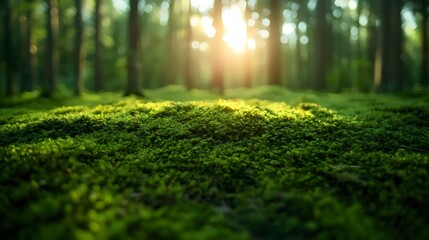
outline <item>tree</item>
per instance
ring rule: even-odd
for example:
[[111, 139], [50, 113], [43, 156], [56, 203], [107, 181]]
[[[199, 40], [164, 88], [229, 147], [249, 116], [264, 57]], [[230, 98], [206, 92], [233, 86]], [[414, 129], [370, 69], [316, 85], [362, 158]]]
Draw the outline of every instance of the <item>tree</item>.
[[295, 49], [295, 53], [296, 59], [295, 57], [296, 64], [295, 62], [296, 68], [296, 76], [295, 87], [299, 89], [306, 88], [304, 87], [308, 85], [308, 73], [307, 69], [303, 69], [307, 66], [304, 63], [303, 59], [304, 53], [304, 46], [301, 41], [301, 38], [305, 37], [303, 33], [299, 27], [300, 23], [304, 23], [308, 14], [307, 15], [308, 10], [306, 6], [307, 2], [307, 1], [300, 0], [299, 2], [298, 0], [299, 7], [297, 11], [296, 24], [298, 28], [296, 32], [297, 32], [297, 41]]
[[421, 69], [420, 78], [420, 82], [422, 86], [422, 87], [427, 88], [429, 87], [429, 83], [428, 68], [429, 60], [428, 33], [429, 22], [428, 19], [428, 10], [429, 0], [422, 0], [421, 3], [422, 4], [421, 8], [422, 22], [421, 31], [422, 53]]
[[176, 28], [174, 12], [175, 6], [175, 0], [170, 0], [169, 9], [168, 27], [167, 34], [167, 44], [166, 51], [167, 61], [165, 65], [164, 76], [164, 85], [169, 85], [175, 83], [174, 79], [176, 76], [176, 56], [175, 52], [176, 48], [175, 46], [177, 42], [175, 38], [175, 34]]
[[317, 1], [315, 12], [316, 23], [315, 27], [314, 44], [314, 49], [315, 69], [315, 76], [313, 84], [313, 88], [317, 90], [323, 90], [326, 86], [326, 78], [329, 70], [331, 69], [333, 60], [332, 31], [331, 25], [328, 20], [328, 14], [330, 13], [331, 5], [332, 4], [331, 0], [324, 0], [320, 1]]
[[192, 11], [191, 0], [188, 0], [188, 13], [186, 22], [186, 26], [185, 47], [185, 51], [184, 56], [185, 54], [184, 65], [184, 71], [185, 79], [186, 83], [185, 84], [188, 91], [193, 89], [194, 87], [194, 81], [192, 71], [192, 50], [191, 45], [193, 37], [193, 32], [191, 22]]
[[82, 78], [82, 70], [84, 61], [83, 60], [83, 34], [84, 30], [83, 27], [82, 12], [82, 8], [83, 0], [75, 0], [75, 6], [76, 10], [75, 17], [75, 25], [76, 31], [74, 45], [75, 43], [74, 53], [75, 51], [74, 62], [74, 92], [76, 96], [77, 96], [81, 95], [83, 87]]
[[[380, 43], [381, 38], [378, 29], [377, 24], [381, 10], [380, 3], [370, 0], [365, 0], [366, 7], [371, 14], [368, 18], [367, 30], [366, 45], [366, 52], [368, 63], [369, 63], [367, 75], [372, 76], [371, 82], [372, 80], [371, 87], [375, 83], [375, 79], [377, 79], [379, 74], [378, 71], [378, 62], [376, 61], [378, 58], [379, 52], [377, 47]], [[371, 89], [365, 89], [368, 91]]]
[[214, 0], [214, 7], [213, 20], [214, 28], [216, 29], [216, 33], [214, 37], [213, 48], [212, 52], [213, 54], [213, 76], [212, 78], [213, 86], [222, 96], [224, 93], [224, 64], [223, 66], [225, 46], [223, 42], [224, 28], [222, 18], [222, 13], [223, 5], [222, 0]]
[[402, 29], [402, 22], [401, 18], [402, 2], [401, 0], [382, 0], [381, 25], [382, 23], [381, 32], [381, 40], [378, 47], [378, 51], [376, 63], [377, 73], [375, 81], [375, 88], [376, 92], [399, 91], [402, 87], [402, 60], [401, 60], [403, 36]]
[[94, 40], [95, 44], [94, 63], [94, 90], [97, 92], [103, 90], [104, 86], [104, 80], [103, 82], [101, 63], [102, 65], [101, 56], [102, 45], [101, 40], [101, 25], [102, 15], [101, 11], [102, 3], [103, 0], [95, 0], [95, 8], [94, 12], [95, 24], [95, 31]]
[[139, 80], [139, 66], [140, 64], [138, 59], [140, 39], [139, 24], [138, 4], [139, 0], [130, 0], [130, 7], [128, 27], [128, 39], [129, 47], [127, 63], [127, 72], [128, 74], [127, 79], [127, 83], [125, 92], [125, 96], [132, 95], [143, 96], [141, 83]]
[[57, 0], [47, 0], [48, 7], [47, 10], [47, 28], [46, 51], [46, 64], [45, 71], [46, 71], [43, 88], [41, 95], [44, 97], [51, 97], [55, 90], [57, 85], [59, 58], [57, 49], [58, 47], [58, 15]]
[[36, 56], [37, 47], [35, 46], [35, 42], [33, 34], [33, 20], [34, 0], [25, 0], [24, 10], [20, 17], [20, 24], [21, 46], [21, 85], [20, 92], [33, 91], [35, 88], [37, 71], [36, 73]]
[[270, 34], [268, 42], [269, 46], [268, 45], [269, 51], [269, 64], [268, 68], [269, 84], [274, 85], [281, 86], [282, 82], [281, 71], [281, 53], [282, 55], [280, 38], [281, 36], [281, 26], [282, 22], [280, 4], [280, 0], [270, 0], [269, 7], [271, 12], [270, 17]]
[[[252, 85], [253, 75], [253, 63], [252, 61], [253, 55], [250, 48], [249, 49], [249, 44], [246, 44], [245, 53], [245, 69], [244, 82], [244, 86], [249, 89]], [[246, 0], [246, 4], [245, 19], [247, 20], [251, 18], [251, 15], [252, 11], [250, 7], [249, 0]], [[246, 24], [247, 28], [247, 36], [251, 36], [252, 28], [248, 25], [250, 24]]]
[[11, 96], [15, 94], [15, 79], [16, 71], [15, 60], [12, 43], [14, 34], [13, 35], [12, 22], [12, 6], [11, 8], [12, 0], [2, 0], [1, 3], [3, 19], [3, 35], [4, 41], [3, 54], [6, 66], [6, 95]]

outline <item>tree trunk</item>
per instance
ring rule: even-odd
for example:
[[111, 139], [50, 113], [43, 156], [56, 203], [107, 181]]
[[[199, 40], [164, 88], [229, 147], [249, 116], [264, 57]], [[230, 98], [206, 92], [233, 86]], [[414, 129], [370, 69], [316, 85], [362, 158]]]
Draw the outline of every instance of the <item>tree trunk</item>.
[[316, 63], [315, 66], [315, 76], [313, 85], [314, 89], [319, 90], [325, 89], [326, 85], [326, 77], [332, 66], [333, 58], [332, 33], [332, 29], [330, 24], [327, 19], [327, 15], [329, 14], [331, 8], [332, 2], [328, 0], [324, 0], [322, 1], [318, 1], [315, 12], [316, 17], [315, 42], [314, 46]]
[[58, 50], [58, 15], [57, 0], [47, 0], [48, 5], [47, 14], [47, 29], [46, 52], [46, 65], [45, 69], [46, 73], [43, 89], [41, 95], [44, 97], [51, 97], [55, 90], [57, 86], [58, 76], [58, 62], [59, 60], [57, 48]]
[[428, 10], [429, 0], [422, 0], [422, 4], [421, 13], [423, 18], [422, 19], [422, 28], [421, 32], [422, 32], [421, 38], [422, 44], [422, 56], [420, 82], [422, 87], [424, 88], [428, 88], [429, 86], [428, 69], [429, 59], [428, 34], [428, 23], [429, 25], [428, 16]]
[[307, 22], [308, 18], [306, 16], [307, 9], [306, 6], [307, 1], [299, 1], [299, 8], [297, 14], [296, 22], [297, 30], [297, 42], [295, 50], [296, 66], [296, 76], [295, 85], [294, 87], [298, 89], [302, 89], [306, 87], [308, 84], [308, 72], [306, 68], [306, 64], [304, 64], [304, 52], [305, 48], [303, 44], [301, 43], [301, 39], [304, 35], [299, 28], [299, 23], [302, 22]]
[[166, 57], [167, 55], [167, 59], [164, 71], [164, 78], [163, 85], [168, 85], [173, 84], [177, 81], [175, 81], [176, 75], [176, 56], [175, 52], [176, 48], [175, 47], [177, 42], [175, 38], [175, 32], [176, 28], [175, 25], [174, 12], [175, 4], [175, 0], [170, 0], [169, 9], [168, 29], [167, 34], [167, 52]]
[[140, 41], [138, 9], [138, 0], [130, 0], [130, 9], [128, 27], [128, 39], [129, 47], [127, 65], [128, 78], [127, 79], [127, 84], [125, 92], [125, 96], [132, 95], [143, 96], [141, 84], [139, 80], [139, 47]]
[[15, 88], [16, 68], [15, 59], [14, 55], [12, 42], [13, 37], [12, 20], [12, 10], [11, 6], [12, 2], [11, 0], [3, 0], [2, 5], [3, 16], [4, 40], [4, 53], [3, 51], [6, 67], [6, 95], [11, 96], [15, 94]]
[[269, 61], [268, 70], [268, 83], [271, 85], [282, 86], [282, 78], [281, 65], [282, 67], [281, 58], [282, 52], [280, 39], [281, 35], [281, 17], [280, 0], [271, 0], [269, 6], [271, 11], [270, 20], [270, 36], [268, 41], [269, 47], [268, 45], [269, 50], [268, 63]]
[[[250, 49], [248, 44], [246, 44], [245, 51], [246, 49], [245, 56], [245, 68], [244, 83], [244, 87], [248, 88], [252, 88], [253, 74], [253, 58], [252, 49]], [[251, 18], [251, 10], [249, 4], [249, 0], [247, 0], [246, 3], [246, 8], [245, 19], [247, 20]], [[247, 40], [249, 40], [249, 38], [248, 37], [252, 35], [251, 32], [252, 31], [251, 27], [247, 24], [246, 23], [247, 31]]]
[[35, 46], [33, 34], [33, 25], [32, 27], [33, 20], [34, 0], [26, 0], [25, 3], [26, 3], [25, 10], [19, 19], [20, 26], [21, 44], [21, 82], [21, 87], [20, 89], [21, 93], [26, 92], [30, 92], [35, 89], [36, 67], [36, 56], [35, 56], [37, 49]]
[[75, 40], [74, 45], [75, 43], [74, 70], [74, 94], [79, 97], [82, 93], [83, 87], [82, 79], [83, 59], [83, 34], [84, 28], [83, 30], [82, 8], [83, 0], [75, 0], [76, 13], [75, 16], [75, 27], [76, 31]]
[[[378, 67], [380, 60], [379, 56], [381, 56], [377, 47], [379, 44], [381, 37], [380, 39], [380, 34], [377, 28], [376, 23], [376, 19], [374, 18], [370, 18], [369, 23], [367, 29], [368, 35], [366, 40], [368, 41], [366, 42], [367, 48], [367, 53], [369, 64], [368, 75], [372, 77], [370, 85], [375, 87], [376, 80], [380, 78], [379, 75], [380, 75], [379, 70], [381, 70], [382, 69]], [[367, 5], [370, 7], [370, 11], [375, 12], [379, 12], [379, 10], [375, 8], [377, 7], [372, 5]], [[366, 90], [370, 91], [370, 89]]]
[[194, 81], [192, 73], [192, 50], [191, 45], [193, 37], [193, 31], [191, 23], [192, 9], [191, 4], [191, 0], [188, 0], [188, 14], [186, 26], [185, 48], [184, 72], [186, 84], [186, 87], [188, 91], [192, 90], [195, 86], [194, 85]]
[[[365, 1], [359, 1], [358, 6], [358, 13], [357, 24], [360, 28], [360, 32], [358, 41], [359, 45], [359, 61], [362, 61], [359, 65], [359, 75], [357, 84], [357, 88], [359, 92], [370, 92], [372, 87], [373, 82], [374, 67], [374, 63], [376, 44], [376, 38], [375, 38], [377, 31], [375, 24], [369, 17], [368, 22], [366, 26], [362, 26], [359, 21], [360, 17], [367, 7], [369, 11], [373, 11], [370, 5], [366, 4]], [[362, 38], [362, 34], [364, 32], [368, 35], [364, 38]]]
[[20, 84], [20, 92], [22, 93], [32, 91], [32, 87], [31, 54], [30, 50], [31, 42], [30, 28], [29, 24], [31, 23], [31, 19], [28, 19], [28, 13], [27, 15], [28, 10], [26, 9], [19, 18], [20, 34], [20, 48], [21, 52], [20, 57], [20, 68], [19, 66], [21, 72], [20, 77], [21, 77]]
[[36, 45], [36, 41], [35, 37], [33, 33], [33, 25], [34, 5], [34, 0], [27, 0], [28, 4], [33, 4], [28, 8], [26, 12], [27, 26], [27, 44], [26, 46], [28, 50], [28, 58], [26, 62], [27, 67], [26, 68], [28, 72], [25, 73], [28, 79], [27, 81], [28, 85], [28, 91], [32, 91], [36, 88], [37, 82], [37, 53], [38, 49]]
[[94, 38], [95, 44], [94, 67], [94, 90], [97, 92], [102, 91], [104, 88], [104, 82], [102, 74], [102, 70], [101, 66], [102, 64], [101, 53], [102, 49], [101, 36], [101, 26], [102, 14], [101, 12], [102, 0], [95, 0], [95, 34]]
[[378, 47], [379, 55], [380, 58], [377, 66], [379, 74], [375, 82], [375, 88], [376, 92], [398, 91], [402, 89], [403, 84], [402, 79], [403, 78], [402, 71], [402, 63], [401, 59], [403, 38], [401, 14], [402, 6], [401, 0], [383, 0], [382, 4], [381, 25], [382, 23], [381, 36], [381, 41]]
[[225, 47], [223, 41], [224, 30], [224, 26], [222, 20], [222, 11], [223, 7], [222, 0], [214, 0], [214, 10], [213, 23], [216, 30], [216, 34], [214, 38], [214, 42], [212, 51], [213, 57], [213, 86], [222, 96], [224, 93], [224, 66], [223, 64]]

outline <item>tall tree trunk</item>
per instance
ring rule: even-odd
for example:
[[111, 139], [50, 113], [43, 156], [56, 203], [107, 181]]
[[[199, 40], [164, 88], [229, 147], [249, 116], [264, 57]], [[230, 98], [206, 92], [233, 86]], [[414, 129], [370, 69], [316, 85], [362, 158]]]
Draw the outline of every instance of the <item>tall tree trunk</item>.
[[216, 30], [216, 34], [214, 38], [214, 42], [212, 51], [213, 57], [213, 86], [222, 96], [224, 93], [224, 63], [223, 65], [225, 48], [223, 41], [224, 29], [222, 18], [222, 11], [223, 7], [222, 0], [214, 0], [214, 10], [213, 23]]
[[29, 35], [30, 29], [29, 25], [32, 21], [27, 18], [27, 9], [19, 16], [20, 36], [20, 66], [19, 68], [21, 72], [20, 77], [21, 77], [20, 82], [20, 92], [22, 93], [27, 92], [32, 90], [32, 77], [31, 64], [30, 60], [31, 58], [30, 47], [31, 45], [30, 40], [31, 36]]
[[37, 50], [35, 37], [33, 33], [33, 27], [34, 4], [34, 0], [27, 0], [27, 4], [30, 6], [26, 10], [25, 17], [26, 15], [26, 37], [25, 42], [26, 59], [24, 59], [25, 69], [22, 75], [26, 76], [26, 86], [25, 91], [32, 91], [36, 88], [37, 76], [37, 56], [36, 58]]
[[312, 37], [308, 35], [310, 34], [308, 30], [303, 34], [299, 28], [299, 23], [303, 22], [307, 23], [311, 21], [309, 13], [307, 6], [308, 0], [301, 0], [297, 2], [299, 3], [299, 7], [296, 20], [297, 20], [296, 27], [297, 25], [297, 43], [295, 51], [296, 61], [296, 83], [295, 87], [299, 89], [303, 89], [309, 87], [310, 83], [309, 82], [310, 77], [308, 69], [308, 56], [307, 58], [308, 50], [308, 44], [304, 45], [301, 41], [301, 37], [305, 36]]
[[[374, 82], [372, 78], [374, 72], [374, 68], [375, 44], [376, 27], [372, 24], [369, 18], [366, 26], [362, 26], [359, 20], [368, 5], [364, 1], [360, 0], [358, 3], [358, 11], [357, 24], [359, 28], [358, 51], [358, 57], [360, 61], [358, 71], [359, 71], [359, 75], [357, 79], [357, 88], [359, 92], [367, 92], [371, 91], [372, 83]], [[362, 38], [363, 33], [367, 34], [366, 38]]]
[[74, 45], [75, 43], [75, 48], [74, 53], [75, 51], [74, 62], [74, 94], [79, 97], [82, 93], [83, 87], [82, 77], [83, 63], [84, 63], [83, 58], [83, 31], [84, 31], [83, 27], [82, 10], [83, 0], [75, 0], [76, 13], [75, 16], [75, 27], [76, 31], [75, 40]]
[[129, 45], [127, 65], [127, 71], [128, 73], [126, 90], [125, 91], [125, 96], [132, 95], [143, 96], [141, 84], [139, 80], [139, 67], [140, 65], [138, 60], [140, 39], [139, 25], [138, 0], [130, 0], [130, 9], [128, 27], [128, 41]]
[[422, 32], [421, 38], [422, 46], [422, 58], [421, 67], [420, 82], [422, 87], [427, 88], [429, 87], [429, 82], [428, 69], [429, 59], [428, 34], [429, 21], [428, 20], [428, 10], [429, 0], [422, 0], [422, 6], [421, 10], [422, 18], [422, 28], [421, 32]]
[[[345, 32], [347, 34], [345, 38], [334, 37], [334, 41], [337, 40], [334, 45], [340, 46], [340, 51], [334, 55], [334, 66], [345, 67], [349, 71], [340, 71], [339, 76], [338, 86], [335, 86], [335, 90], [339, 92], [343, 91], [352, 87], [353, 85], [353, 78], [357, 75], [354, 71], [352, 59], [355, 59], [353, 55], [354, 45], [353, 41], [351, 38], [351, 32], [353, 25], [348, 25]], [[344, 57], [351, 60], [344, 61]]]
[[[371, 83], [367, 85], [369, 85], [375, 89], [376, 80], [380, 78], [379, 75], [381, 75], [380, 70], [382, 68], [378, 67], [380, 60], [381, 56], [380, 52], [377, 47], [381, 41], [380, 33], [378, 30], [376, 23], [376, 17], [369, 17], [369, 23], [367, 29], [368, 35], [366, 39], [367, 51], [367, 58], [369, 63], [368, 76], [372, 76]], [[368, 5], [370, 11], [377, 13], [381, 11], [377, 8], [377, 5], [371, 4], [372, 2], [367, 1]], [[369, 91], [372, 89], [367, 89], [365, 90]]]
[[102, 65], [101, 53], [102, 49], [101, 36], [101, 24], [102, 16], [101, 9], [103, 0], [95, 0], [95, 34], [94, 38], [95, 44], [94, 67], [94, 89], [97, 93], [98, 92], [104, 89], [104, 82], [102, 74], [102, 69], [101, 65]]
[[6, 95], [11, 96], [15, 94], [15, 89], [16, 67], [15, 60], [12, 43], [14, 34], [13, 35], [12, 22], [12, 10], [11, 6], [12, 2], [11, 0], [3, 0], [2, 3], [3, 18], [4, 40], [4, 51], [3, 51], [6, 67]]
[[[248, 88], [252, 88], [253, 74], [253, 59], [252, 48], [251, 50], [248, 43], [247, 43], [245, 49], [246, 50], [245, 55], [245, 64], [244, 83], [244, 87]], [[249, 5], [249, 0], [246, 1], [246, 6], [245, 19], [247, 20], [251, 18], [251, 12], [252, 12]], [[252, 35], [251, 32], [252, 31], [251, 27], [247, 24], [246, 23], [247, 31], [247, 41], [250, 39], [248, 37]]]
[[281, 47], [281, 43], [280, 39], [281, 35], [281, 17], [280, 0], [271, 0], [269, 7], [271, 11], [270, 18], [270, 36], [268, 41], [269, 47], [268, 45], [269, 50], [268, 63], [268, 84], [273, 85], [282, 86], [282, 78], [281, 65], [282, 67], [281, 58], [282, 52]]
[[315, 66], [315, 77], [313, 85], [314, 89], [319, 90], [323, 90], [326, 86], [326, 77], [332, 66], [333, 59], [332, 32], [331, 24], [327, 21], [327, 16], [330, 12], [331, 7], [332, 3], [330, 0], [322, 0], [317, 2], [315, 13], [316, 17], [315, 42], [314, 46], [316, 63]]
[[192, 50], [191, 45], [193, 37], [193, 31], [192, 27], [191, 22], [192, 11], [191, 0], [188, 0], [188, 14], [186, 24], [185, 50], [184, 71], [184, 72], [186, 84], [186, 87], [188, 91], [193, 89], [195, 87], [194, 85], [194, 81], [192, 71]]
[[46, 52], [46, 65], [45, 69], [46, 73], [43, 89], [41, 95], [44, 97], [51, 97], [55, 90], [56, 90], [58, 78], [58, 61], [59, 63], [58, 48], [58, 9], [57, 0], [47, 0], [48, 5], [47, 14], [47, 29]]
[[175, 31], [176, 29], [174, 16], [175, 0], [170, 0], [169, 9], [168, 29], [167, 34], [167, 59], [164, 71], [164, 78], [163, 85], [168, 85], [173, 84], [177, 81], [175, 81], [176, 75], [176, 52], [176, 48], [175, 47], [177, 43], [177, 41], [175, 38]]
[[401, 15], [402, 5], [401, 0], [382, 0], [382, 9], [381, 22], [382, 26], [381, 33], [381, 43], [378, 47], [379, 55], [378, 72], [381, 73], [377, 77], [375, 84], [375, 90], [378, 92], [397, 91], [401, 90], [403, 85], [402, 64], [401, 58], [403, 37], [402, 30], [402, 24]]
[[357, 11], [357, 15], [354, 21], [357, 28], [357, 38], [355, 47], [353, 48], [354, 56], [357, 61], [355, 65], [355, 78], [353, 82], [352, 83], [352, 87], [357, 89], [359, 90], [360, 83], [362, 79], [361, 63], [360, 63], [362, 58], [363, 59], [365, 55], [363, 52], [361, 41], [362, 35], [362, 28], [359, 21], [360, 17], [362, 14], [363, 9], [363, 5], [362, 1], [358, 1]]
[[302, 89], [305, 85], [304, 74], [303, 67], [304, 65], [302, 61], [302, 55], [303, 45], [301, 42], [301, 38], [303, 35], [300, 29], [299, 30], [299, 25], [303, 20], [303, 9], [305, 9], [303, 6], [302, 2], [299, 2], [299, 8], [297, 12], [296, 22], [297, 30], [296, 29], [297, 38], [295, 50], [295, 75], [294, 88]]

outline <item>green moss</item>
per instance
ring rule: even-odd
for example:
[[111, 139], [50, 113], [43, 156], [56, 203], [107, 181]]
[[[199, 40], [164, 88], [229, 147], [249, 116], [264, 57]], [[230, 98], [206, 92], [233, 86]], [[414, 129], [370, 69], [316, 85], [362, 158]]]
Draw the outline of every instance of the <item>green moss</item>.
[[[0, 113], [0, 226], [0, 233], [7, 238], [20, 239], [256, 239], [365, 239], [425, 239], [429, 237], [426, 227], [429, 222], [429, 153], [428, 109], [426, 100], [419, 97], [411, 98], [353, 94], [341, 95], [288, 92], [277, 88], [265, 87], [258, 92], [254, 89], [241, 99], [234, 93], [226, 93], [232, 99], [196, 101], [203, 94], [199, 92], [186, 96], [172, 88], [146, 93], [150, 97], [156, 94], [166, 97], [157, 101], [111, 96], [110, 103], [96, 95], [88, 95], [81, 99], [67, 99], [51, 101], [44, 99], [17, 99], [4, 103]], [[177, 98], [195, 101], [179, 102]]]

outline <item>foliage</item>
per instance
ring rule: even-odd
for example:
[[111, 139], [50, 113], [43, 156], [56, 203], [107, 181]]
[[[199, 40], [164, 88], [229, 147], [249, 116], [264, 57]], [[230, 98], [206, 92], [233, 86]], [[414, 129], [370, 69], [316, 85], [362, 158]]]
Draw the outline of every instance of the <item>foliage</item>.
[[[351, 94], [319, 94], [288, 92], [279, 88], [267, 87], [245, 91], [248, 95], [239, 99], [240, 91], [226, 93], [228, 99], [200, 101], [196, 99], [214, 99], [213, 95], [195, 92], [186, 99], [183, 94], [184, 89], [170, 87], [145, 94], [153, 99], [121, 98], [117, 95], [84, 95], [82, 99], [16, 99], [1, 103], [0, 117], [0, 234], [7, 239], [245, 239], [428, 239], [429, 184], [428, 125], [429, 114], [428, 97], [410, 97]], [[155, 101], [154, 94], [165, 98]], [[110, 103], [102, 100], [110, 97]], [[188, 101], [165, 101], [180, 99]]]

